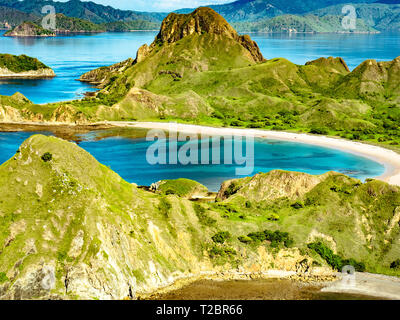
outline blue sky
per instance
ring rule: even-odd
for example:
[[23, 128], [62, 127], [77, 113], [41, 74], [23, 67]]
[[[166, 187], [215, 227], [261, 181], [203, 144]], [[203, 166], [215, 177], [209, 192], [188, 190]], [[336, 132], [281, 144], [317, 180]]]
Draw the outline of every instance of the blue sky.
[[[205, 5], [227, 3], [235, 1], [236, 0], [90, 0], [100, 4], [106, 5], [110, 5], [116, 8], [124, 9], [128, 9], [140, 11], [160, 11], [167, 12], [182, 8], [192, 8]], [[59, 0], [64, 2], [68, 0], [66, 0]]]

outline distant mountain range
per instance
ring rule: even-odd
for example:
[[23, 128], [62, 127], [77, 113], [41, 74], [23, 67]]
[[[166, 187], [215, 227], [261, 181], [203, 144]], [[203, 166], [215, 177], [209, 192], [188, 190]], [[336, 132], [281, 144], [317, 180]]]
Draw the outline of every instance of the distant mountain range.
[[[219, 13], [237, 28], [241, 32], [344, 32], [341, 23], [343, 15], [342, 11], [343, 5], [349, 3], [345, 0], [240, 0], [228, 4], [208, 6]], [[92, 2], [73, 0], [62, 2], [39, 0], [0, 0], [0, 28], [14, 27], [25, 21], [38, 21], [42, 15], [41, 10], [44, 5], [53, 5], [57, 12], [69, 17], [82, 19], [99, 25], [109, 31], [146, 30], [158, 29], [162, 21], [168, 13], [141, 12], [117, 9]], [[357, 27], [356, 32], [400, 31], [400, 0], [351, 0], [357, 12]], [[194, 9], [182, 9], [175, 12], [184, 13], [190, 12]]]
[[161, 22], [167, 14], [165, 13], [157, 13], [141, 12], [126, 10], [115, 9], [110, 6], [106, 6], [91, 2], [85, 2], [77, 0], [71, 0], [67, 2], [62, 2], [39, 0], [26, 0], [22, 1], [14, 0], [0, 0], [0, 6], [7, 7], [19, 10], [19, 11], [40, 16], [42, 15], [41, 11], [44, 6], [51, 5], [55, 7], [57, 13], [61, 13], [67, 16], [83, 19], [99, 24], [117, 21], [145, 20], [153, 22]]
[[[228, 22], [233, 23], [238, 30], [242, 32], [260, 31], [271, 32], [284, 32], [288, 31], [297, 32], [338, 32], [342, 31], [341, 22], [343, 16], [342, 9], [344, 5], [349, 3], [349, 1], [343, 0], [323, 0], [319, 1], [309, 0], [241, 0], [230, 3], [221, 5], [213, 5], [209, 6], [224, 17]], [[395, 30], [400, 30], [400, 0], [352, 0], [351, 3], [356, 9], [358, 21], [356, 32], [367, 32]], [[183, 9], [175, 11], [178, 13], [185, 13], [190, 12], [194, 9]]]
[[[350, 1], [342, 0], [317, 0], [319, 1], [311, 0], [241, 0], [230, 3], [221, 5], [210, 5], [209, 7], [215, 10], [230, 22], [256, 21], [257, 20], [279, 16], [285, 14], [294, 14], [301, 15], [319, 9], [334, 5], [347, 3]], [[376, 0], [352, 0], [351, 3], [372, 3]], [[184, 9], [176, 12], [188, 13], [194, 9]]]

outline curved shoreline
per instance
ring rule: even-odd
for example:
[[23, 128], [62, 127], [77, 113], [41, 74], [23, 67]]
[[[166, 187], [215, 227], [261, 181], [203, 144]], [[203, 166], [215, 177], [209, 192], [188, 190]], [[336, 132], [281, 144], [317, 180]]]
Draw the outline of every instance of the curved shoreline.
[[272, 139], [314, 145], [346, 152], [369, 159], [381, 164], [385, 167], [385, 172], [380, 176], [372, 178], [394, 185], [400, 186], [400, 154], [392, 150], [382, 147], [354, 141], [347, 140], [337, 137], [330, 137], [319, 135], [312, 135], [304, 133], [295, 133], [280, 131], [274, 131], [258, 129], [233, 128], [213, 127], [197, 125], [165, 122], [148, 122], [126, 121], [105, 121], [86, 124], [79, 124], [60, 122], [38, 122], [34, 121], [10, 122], [0, 122], [0, 124], [21, 126], [22, 131], [24, 126], [55, 127], [68, 126], [66, 127], [105, 128], [110, 128], [114, 127], [129, 128], [150, 129], [169, 130], [172, 123], [176, 131], [186, 133], [210, 135], [229, 135], [244, 136], [249, 135], [257, 138]]
[[[382, 164], [385, 168], [384, 174], [373, 178], [384, 181], [390, 184], [400, 186], [400, 155], [394, 151], [381, 147], [367, 144], [360, 142], [346, 140], [339, 138], [312, 135], [303, 133], [295, 133], [276, 131], [270, 131], [258, 129], [249, 129], [221, 128], [187, 124], [173, 123], [178, 132], [182, 132], [195, 134], [214, 135], [229, 135], [244, 136], [248, 135], [259, 138], [280, 140], [313, 145], [339, 150], [366, 158]], [[169, 130], [172, 123], [163, 122], [120, 122], [116, 121], [106, 123], [118, 127], [137, 128]]]

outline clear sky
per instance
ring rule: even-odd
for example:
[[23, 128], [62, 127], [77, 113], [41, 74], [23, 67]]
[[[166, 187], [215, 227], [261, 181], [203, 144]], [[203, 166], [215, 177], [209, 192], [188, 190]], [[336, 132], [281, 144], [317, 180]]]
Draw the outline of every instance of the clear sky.
[[[183, 8], [193, 8], [206, 5], [215, 4], [234, 2], [236, 0], [90, 0], [99, 4], [108, 5], [116, 8], [123, 9], [127, 9], [139, 11], [152, 11], [167, 12]], [[69, 0], [58, 0], [64, 2]], [[89, 0], [82, 0], [87, 1]]]

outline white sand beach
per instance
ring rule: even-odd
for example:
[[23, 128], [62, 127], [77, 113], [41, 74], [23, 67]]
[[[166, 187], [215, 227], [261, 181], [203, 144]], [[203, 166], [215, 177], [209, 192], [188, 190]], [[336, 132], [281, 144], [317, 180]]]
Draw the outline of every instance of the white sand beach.
[[323, 292], [342, 293], [357, 294], [375, 297], [385, 299], [400, 300], [400, 278], [376, 274], [366, 273], [358, 273], [358, 272], [354, 275], [355, 277], [353, 282], [340, 280], [327, 285], [322, 289]]
[[[180, 132], [186, 133], [210, 135], [236, 135], [243, 136], [250, 135], [259, 138], [274, 139], [321, 146], [323, 147], [336, 149], [368, 158], [382, 164], [386, 169], [383, 175], [375, 178], [392, 184], [400, 186], [400, 154], [388, 149], [381, 147], [359, 142], [330, 137], [313, 135], [275, 131], [270, 131], [255, 129], [219, 128], [185, 124], [173, 123], [175, 129]], [[171, 128], [171, 123], [163, 122], [106, 122], [111, 125], [121, 127], [154, 129], [169, 130]]]

